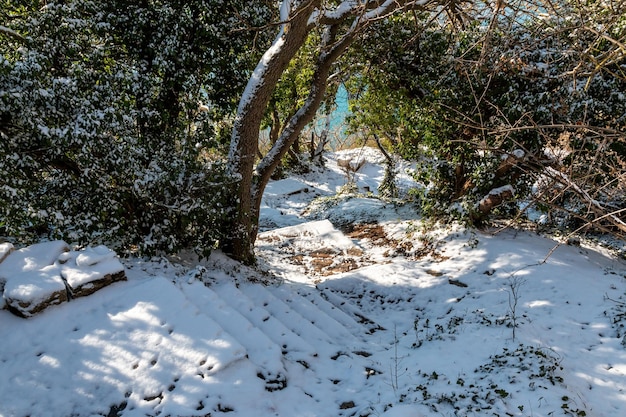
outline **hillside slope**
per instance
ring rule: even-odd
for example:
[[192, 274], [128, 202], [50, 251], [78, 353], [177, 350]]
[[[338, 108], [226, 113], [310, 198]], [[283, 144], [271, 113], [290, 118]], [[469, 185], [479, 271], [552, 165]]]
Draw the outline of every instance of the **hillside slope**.
[[[263, 232], [258, 239], [259, 269], [246, 268], [217, 253], [203, 262], [183, 254], [175, 259], [125, 260], [127, 278], [86, 297], [57, 306], [26, 320], [0, 310], [0, 416], [251, 416], [582, 416], [613, 417], [626, 411], [626, 264], [596, 248], [563, 245], [555, 249], [555, 241], [526, 232], [504, 231], [494, 234], [450, 228], [422, 232], [413, 208], [383, 202], [371, 196], [333, 198], [346, 179], [331, 154], [325, 170], [271, 184], [264, 202]], [[357, 186], [374, 191], [382, 176], [381, 159], [370, 150], [357, 154], [368, 161], [356, 176]], [[403, 174], [400, 182], [405, 188], [411, 179]]]

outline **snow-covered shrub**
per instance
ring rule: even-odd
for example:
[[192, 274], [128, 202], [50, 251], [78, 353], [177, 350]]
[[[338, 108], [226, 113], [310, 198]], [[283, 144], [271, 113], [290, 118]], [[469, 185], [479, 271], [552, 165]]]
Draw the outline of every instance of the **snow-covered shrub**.
[[209, 250], [222, 237], [229, 183], [224, 179], [221, 159], [225, 151], [218, 128], [233, 108], [246, 80], [245, 64], [256, 56], [247, 45], [253, 34], [232, 35], [231, 30], [241, 17], [219, 1], [162, 2], [153, 3], [71, 1], [58, 3], [49, 2], [42, 8], [27, 9], [16, 5], [12, 29], [25, 37], [0, 43], [0, 220], [3, 224], [2, 234], [27, 244], [44, 236], [82, 244], [107, 243], [119, 251], [174, 251], [182, 247]]
[[[513, 216], [520, 213], [516, 200], [542, 199], [553, 205], [562, 203], [536, 187], [537, 180], [549, 167], [568, 174], [559, 181], [543, 182], [556, 191], [568, 189], [574, 200], [560, 207], [588, 209], [590, 201], [611, 201], [612, 210], [620, 210], [623, 185], [618, 179], [623, 170], [626, 106], [624, 60], [618, 46], [626, 37], [624, 14], [609, 13], [601, 6], [574, 4], [547, 14], [517, 11], [491, 15], [479, 6], [467, 13], [481, 18], [454, 29], [426, 16], [402, 17], [380, 21], [363, 46], [352, 58], [356, 73], [348, 84], [353, 112], [351, 119], [353, 130], [371, 130], [395, 144], [396, 151], [419, 162], [415, 177], [426, 186], [419, 191], [425, 214], [479, 222], [489, 215]], [[515, 190], [514, 197], [488, 209], [479, 203], [494, 190], [509, 185]], [[608, 208], [607, 203], [602, 209], [573, 212], [585, 221], [602, 216]], [[554, 159], [554, 149], [568, 154]]]

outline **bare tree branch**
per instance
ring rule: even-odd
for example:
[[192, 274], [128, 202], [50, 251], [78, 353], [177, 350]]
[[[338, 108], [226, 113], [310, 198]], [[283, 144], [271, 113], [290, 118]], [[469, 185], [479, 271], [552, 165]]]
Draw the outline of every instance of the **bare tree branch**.
[[0, 34], [4, 34], [14, 38], [21, 41], [26, 41], [26, 38], [25, 38], [21, 35], [15, 31], [7, 27], [0, 25]]

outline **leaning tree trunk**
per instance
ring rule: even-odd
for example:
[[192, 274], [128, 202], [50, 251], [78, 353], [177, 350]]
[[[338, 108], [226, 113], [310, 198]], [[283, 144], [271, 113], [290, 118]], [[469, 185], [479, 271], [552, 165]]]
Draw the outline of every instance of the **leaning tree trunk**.
[[239, 224], [242, 228], [237, 231], [242, 233], [238, 240], [239, 246], [233, 248], [232, 256], [239, 260], [249, 263], [254, 261], [253, 247], [258, 231], [258, 221], [262, 196], [266, 186], [270, 179], [272, 174], [291, 147], [296, 142], [302, 131], [313, 119], [323, 100], [331, 67], [334, 62], [345, 50], [353, 40], [354, 36], [342, 38], [338, 43], [334, 43], [328, 51], [322, 51], [317, 61], [310, 91], [305, 103], [292, 117], [283, 129], [277, 141], [264, 158], [259, 162], [250, 179], [250, 187], [239, 193], [241, 203], [245, 201], [246, 206], [240, 206], [240, 212], [247, 212], [245, 224], [241, 222]]
[[[254, 263], [254, 244], [257, 235], [261, 200], [264, 189], [281, 159], [297, 139], [306, 125], [312, 121], [323, 99], [332, 64], [342, 55], [362, 30], [374, 21], [411, 2], [399, 0], [365, 3], [344, 1], [334, 9], [321, 8], [322, 0], [303, 0], [292, 10], [288, 10], [286, 5], [292, 4], [292, 0], [283, 0], [281, 11], [282, 24], [280, 33], [258, 64], [242, 96], [234, 124], [229, 155], [229, 173], [236, 181], [233, 205], [235, 211], [232, 221], [231, 236], [221, 247], [236, 259], [246, 263]], [[291, 118], [270, 150], [255, 167], [261, 121], [275, 87], [290, 61], [304, 44], [310, 31], [317, 26], [324, 29], [308, 97], [303, 105]], [[345, 26], [347, 20], [352, 20], [352, 25]], [[344, 27], [344, 32], [339, 31]]]
[[229, 175], [236, 180], [232, 205], [235, 209], [229, 237], [223, 245], [223, 249], [237, 259], [247, 263], [254, 262], [253, 247], [258, 228], [258, 214], [257, 203], [253, 201], [254, 189], [258, 187], [253, 175], [258, 146], [258, 140], [262, 118], [276, 85], [290, 61], [304, 43], [312, 27], [308, 20], [314, 9], [318, 8], [321, 0], [310, 0], [298, 7], [301, 12], [292, 17], [281, 12], [281, 20], [289, 22], [283, 24], [278, 35], [273, 44], [265, 53], [251, 76], [241, 99], [234, 123], [228, 160]]

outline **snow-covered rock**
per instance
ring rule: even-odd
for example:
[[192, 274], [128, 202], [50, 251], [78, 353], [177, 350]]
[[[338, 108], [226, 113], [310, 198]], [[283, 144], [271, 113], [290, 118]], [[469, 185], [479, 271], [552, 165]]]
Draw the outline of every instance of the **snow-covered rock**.
[[114, 282], [126, 280], [126, 278], [123, 266], [117, 258], [115, 252], [104, 246], [98, 246], [94, 248], [88, 247], [82, 251], [75, 251], [63, 253], [59, 259], [61, 275], [66, 282], [73, 297], [87, 296], [100, 289]]
[[5, 285], [3, 299], [4, 297], [8, 309], [15, 314], [22, 317], [29, 317], [38, 313], [51, 306], [59, 304], [68, 301], [68, 297], [66, 288], [57, 265], [50, 265], [38, 270], [30, 271], [26, 271], [11, 277]]
[[69, 251], [69, 247], [67, 243], [60, 241], [54, 241], [37, 243], [21, 249], [13, 251], [0, 265], [0, 277], [7, 278], [11, 275], [18, 273], [38, 270], [47, 266], [54, 264], [62, 253]]
[[29, 317], [42, 311], [51, 306], [66, 302], [72, 297], [86, 296], [114, 282], [126, 279], [124, 268], [113, 251], [104, 246], [89, 247], [81, 251], [70, 251], [69, 246], [62, 241], [39, 243], [14, 251], [11, 246], [2, 245], [0, 254], [6, 251], [8, 254], [0, 265], [0, 283], [1, 297], [0, 308], [7, 308], [16, 315], [23, 317]]
[[1, 306], [22, 317], [29, 317], [43, 310], [49, 306], [67, 301], [67, 295], [64, 283], [60, 276], [58, 268], [53, 266], [54, 263], [62, 253], [69, 250], [67, 243], [60, 241], [38, 243], [18, 250], [13, 251], [12, 246], [7, 248], [8, 253], [0, 266], [0, 286], [3, 290]]

